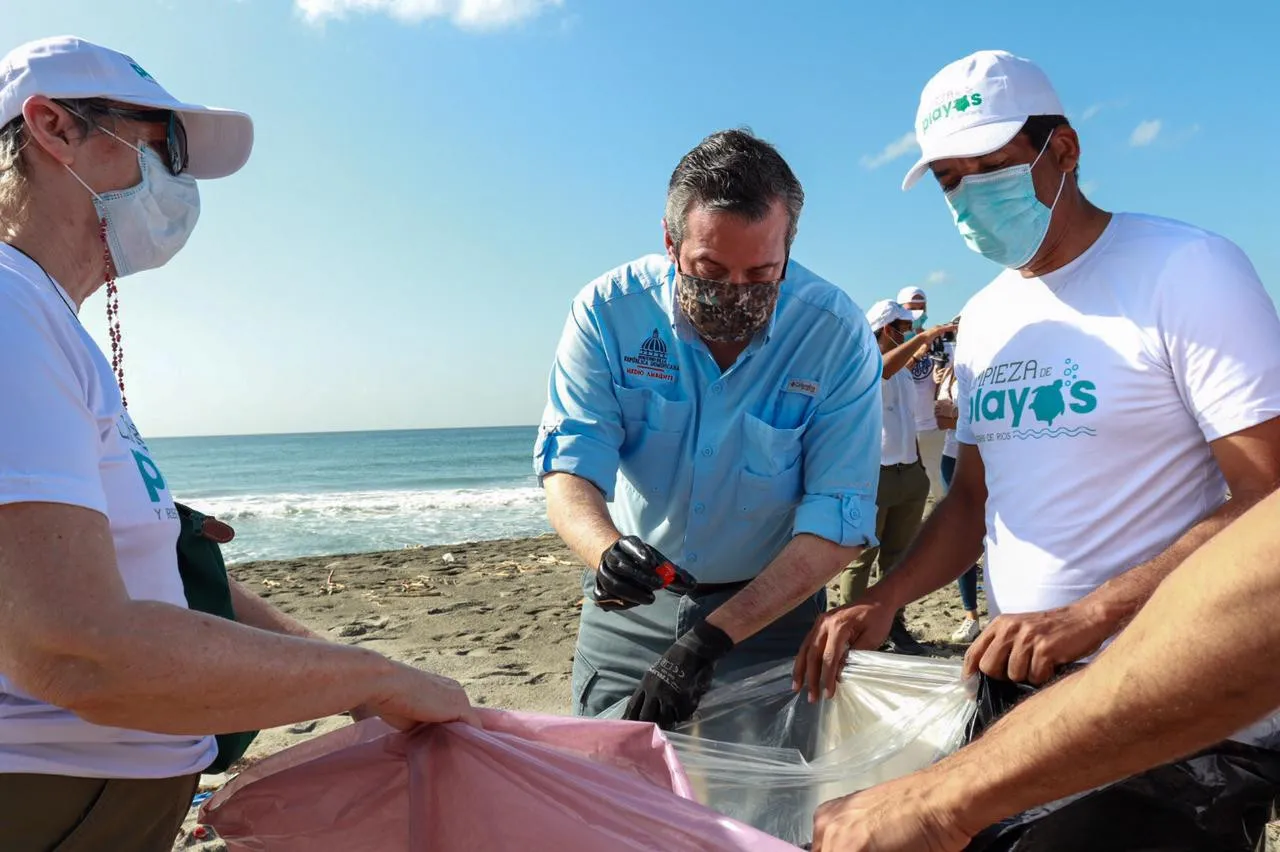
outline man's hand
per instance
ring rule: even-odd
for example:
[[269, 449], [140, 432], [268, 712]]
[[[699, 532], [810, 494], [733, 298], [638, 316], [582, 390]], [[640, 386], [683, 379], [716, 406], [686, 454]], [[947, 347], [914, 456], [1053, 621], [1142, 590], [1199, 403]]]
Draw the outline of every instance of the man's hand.
[[482, 727], [478, 716], [461, 685], [451, 679], [420, 670], [411, 666], [396, 663], [377, 696], [350, 712], [354, 720], [377, 716], [391, 726], [401, 730], [407, 730], [424, 723], [441, 723], [459, 721]]
[[921, 775], [911, 775], [823, 805], [815, 812], [813, 850], [817, 852], [960, 852], [968, 846], [973, 835], [961, 827], [955, 817], [935, 801], [931, 786], [923, 784]]
[[947, 399], [939, 399], [935, 402], [934, 409], [935, 419], [939, 428], [945, 430], [953, 429], [957, 426], [959, 413], [957, 405], [954, 401]]
[[821, 615], [803, 643], [794, 668], [793, 691], [808, 687], [810, 702], [817, 701], [820, 695], [833, 698], [850, 650], [874, 650], [880, 647], [888, 637], [895, 612], [894, 608], [875, 603], [863, 603], [842, 607]]
[[1059, 667], [1075, 662], [1096, 651], [1114, 633], [1114, 626], [1090, 615], [1083, 607], [1073, 605], [1044, 612], [998, 616], [970, 647], [964, 662], [964, 675], [968, 677], [980, 671], [996, 679], [1041, 685], [1052, 679]]
[[653, 722], [665, 730], [690, 718], [711, 683], [715, 664], [733, 648], [733, 642], [725, 632], [711, 624], [702, 622], [679, 639], [647, 672], [628, 704], [623, 718], [627, 720]]
[[624, 536], [601, 555], [593, 597], [596, 604], [605, 610], [618, 610], [655, 602], [655, 591], [669, 586], [676, 591], [690, 590], [694, 584], [692, 578], [679, 569], [659, 551], [635, 536]]

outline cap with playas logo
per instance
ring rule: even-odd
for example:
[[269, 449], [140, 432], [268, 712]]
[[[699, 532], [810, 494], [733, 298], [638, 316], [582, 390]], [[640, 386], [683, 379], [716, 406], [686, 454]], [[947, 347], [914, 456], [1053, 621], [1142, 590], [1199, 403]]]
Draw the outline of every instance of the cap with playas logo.
[[1064, 115], [1062, 105], [1046, 74], [1031, 61], [1004, 51], [980, 51], [946, 66], [933, 77], [923, 90], [916, 120], [915, 133], [922, 155], [905, 176], [902, 189], [910, 189], [935, 161], [951, 158], [984, 156], [1007, 145], [1032, 115]]

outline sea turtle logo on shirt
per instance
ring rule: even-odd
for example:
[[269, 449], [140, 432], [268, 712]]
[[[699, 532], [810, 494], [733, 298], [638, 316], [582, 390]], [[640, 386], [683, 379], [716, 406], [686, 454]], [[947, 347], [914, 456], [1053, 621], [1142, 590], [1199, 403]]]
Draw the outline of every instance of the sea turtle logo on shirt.
[[678, 366], [668, 358], [668, 344], [663, 340], [659, 329], [655, 328], [651, 334], [641, 342], [635, 356], [624, 356], [623, 360], [627, 365], [624, 371], [629, 375], [657, 379], [663, 381], [674, 382]]
[[1096, 436], [1096, 431], [1085, 422], [1067, 425], [1062, 421], [1076, 421], [1075, 415], [1084, 417], [1093, 413], [1098, 405], [1097, 388], [1093, 381], [1078, 379], [1080, 364], [1068, 357], [1061, 368], [1042, 368], [1037, 360], [1011, 361], [989, 367], [978, 376], [969, 399], [969, 416], [977, 442]]
[[917, 382], [931, 380], [934, 367], [933, 361], [931, 357], [926, 356], [914, 363], [910, 368], [910, 374], [912, 379]]

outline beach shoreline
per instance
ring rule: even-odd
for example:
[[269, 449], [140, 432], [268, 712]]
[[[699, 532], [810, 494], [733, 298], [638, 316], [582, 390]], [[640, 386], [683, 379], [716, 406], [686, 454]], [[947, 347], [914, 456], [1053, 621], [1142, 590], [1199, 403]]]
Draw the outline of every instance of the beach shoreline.
[[[551, 534], [528, 538], [502, 539], [378, 552], [239, 563], [229, 567], [229, 574], [282, 610], [333, 641], [367, 646], [395, 659], [459, 680], [477, 706], [560, 715], [570, 713], [572, 661], [582, 602], [583, 566], [556, 535]], [[908, 625], [942, 657], [964, 653], [947, 640], [964, 613], [953, 585], [907, 608]], [[246, 755], [245, 765], [351, 722], [339, 715], [262, 732]], [[219, 841], [195, 836], [197, 810], [192, 810], [174, 849], [219, 850]], [[226, 778], [205, 776], [202, 788], [217, 788]]]

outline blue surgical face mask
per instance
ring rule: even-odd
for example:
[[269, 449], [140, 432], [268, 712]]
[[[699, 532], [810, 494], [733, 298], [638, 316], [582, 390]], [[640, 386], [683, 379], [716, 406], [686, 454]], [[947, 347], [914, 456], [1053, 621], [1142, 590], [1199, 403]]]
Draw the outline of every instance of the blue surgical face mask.
[[1065, 172], [1052, 206], [1046, 207], [1037, 197], [1031, 171], [1049, 145], [1047, 141], [1033, 163], [1019, 165], [984, 174], [964, 176], [957, 187], [947, 192], [945, 196], [959, 231], [970, 248], [992, 261], [1009, 268], [1018, 269], [1027, 265], [1035, 255], [1046, 237], [1057, 201], [1065, 184]]

